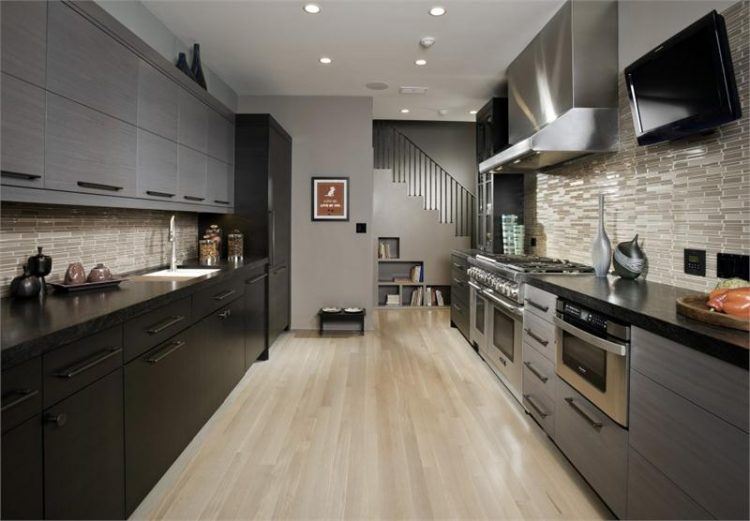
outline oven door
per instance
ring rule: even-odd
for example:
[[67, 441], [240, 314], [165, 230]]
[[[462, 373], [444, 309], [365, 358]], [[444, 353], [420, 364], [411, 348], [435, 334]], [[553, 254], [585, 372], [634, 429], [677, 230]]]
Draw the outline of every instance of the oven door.
[[611, 418], [624, 427], [628, 426], [629, 344], [604, 339], [587, 332], [556, 316], [552, 318], [557, 328], [558, 339], [556, 357], [556, 373]]
[[473, 281], [469, 281], [470, 291], [470, 340], [476, 349], [481, 350], [485, 349], [487, 341], [486, 326], [486, 315], [488, 307], [487, 301], [483, 294], [481, 287]]
[[484, 355], [487, 361], [503, 382], [517, 399], [521, 402], [522, 380], [522, 355], [521, 351], [522, 341], [523, 314], [521, 308], [504, 300], [490, 291], [484, 290], [484, 294], [487, 299], [489, 306], [487, 325], [487, 349]]

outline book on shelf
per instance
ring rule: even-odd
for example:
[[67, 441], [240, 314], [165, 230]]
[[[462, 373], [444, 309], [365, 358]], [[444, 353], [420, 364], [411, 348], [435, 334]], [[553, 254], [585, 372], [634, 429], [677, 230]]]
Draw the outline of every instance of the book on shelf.
[[441, 290], [435, 290], [436, 304], [439, 306], [444, 306], [445, 304], [444, 298]]
[[423, 295], [423, 289], [422, 287], [418, 287], [412, 292], [410, 305], [413, 306], [420, 306], [422, 305]]
[[422, 275], [423, 277], [422, 270], [422, 265], [416, 265], [411, 268], [410, 273], [410, 277], [412, 282], [417, 283], [422, 281]]
[[397, 294], [388, 294], [387, 297], [386, 301], [386, 305], [391, 306], [396, 306], [400, 305], [400, 296]]
[[431, 287], [426, 287], [425, 289], [424, 302], [424, 306], [432, 306], [433, 291]]
[[394, 277], [393, 280], [394, 283], [405, 283], [409, 284], [414, 282], [413, 281], [411, 278], [399, 277]]

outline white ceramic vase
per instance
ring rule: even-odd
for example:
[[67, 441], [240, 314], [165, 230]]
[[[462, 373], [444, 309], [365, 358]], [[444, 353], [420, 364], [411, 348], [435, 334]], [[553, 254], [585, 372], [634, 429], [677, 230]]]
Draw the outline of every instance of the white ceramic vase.
[[592, 263], [597, 277], [606, 277], [608, 273], [611, 264], [612, 254], [611, 244], [604, 227], [604, 194], [599, 194], [599, 220], [597, 233], [592, 244]]

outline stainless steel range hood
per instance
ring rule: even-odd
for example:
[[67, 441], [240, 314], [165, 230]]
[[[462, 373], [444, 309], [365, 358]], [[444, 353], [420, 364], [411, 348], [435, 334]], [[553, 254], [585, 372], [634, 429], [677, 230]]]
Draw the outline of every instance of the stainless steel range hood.
[[540, 171], [587, 154], [616, 151], [619, 143], [618, 133], [617, 86], [618, 62], [618, 22], [616, 1], [568, 0], [508, 68], [509, 112], [509, 135], [511, 146], [480, 164], [480, 173]]

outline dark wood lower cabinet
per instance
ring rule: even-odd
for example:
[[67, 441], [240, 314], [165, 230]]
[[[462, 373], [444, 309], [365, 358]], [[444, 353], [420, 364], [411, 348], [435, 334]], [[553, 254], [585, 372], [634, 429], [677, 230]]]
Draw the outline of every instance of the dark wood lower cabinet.
[[25, 422], [4, 433], [2, 437], [2, 507], [0, 511], [0, 519], [41, 519], [43, 515], [43, 486], [42, 429], [41, 415], [37, 414]]
[[124, 517], [123, 371], [118, 369], [45, 411], [44, 416], [44, 467], [45, 517], [49, 519], [120, 519]]
[[125, 393], [125, 452], [126, 466], [125, 483], [127, 516], [133, 511], [179, 455], [200, 427], [195, 407], [200, 391], [195, 384], [199, 380], [201, 347], [197, 339], [198, 326], [193, 326], [126, 365], [124, 381]]
[[268, 347], [272, 346], [275, 341], [282, 332], [289, 327], [290, 304], [289, 271], [287, 266], [273, 266], [269, 269], [268, 306]]
[[267, 330], [266, 300], [267, 284], [267, 275], [263, 273], [251, 278], [247, 281], [245, 293], [245, 313], [246, 319], [245, 342], [245, 369], [247, 369], [266, 352], [267, 344], [266, 334]]

